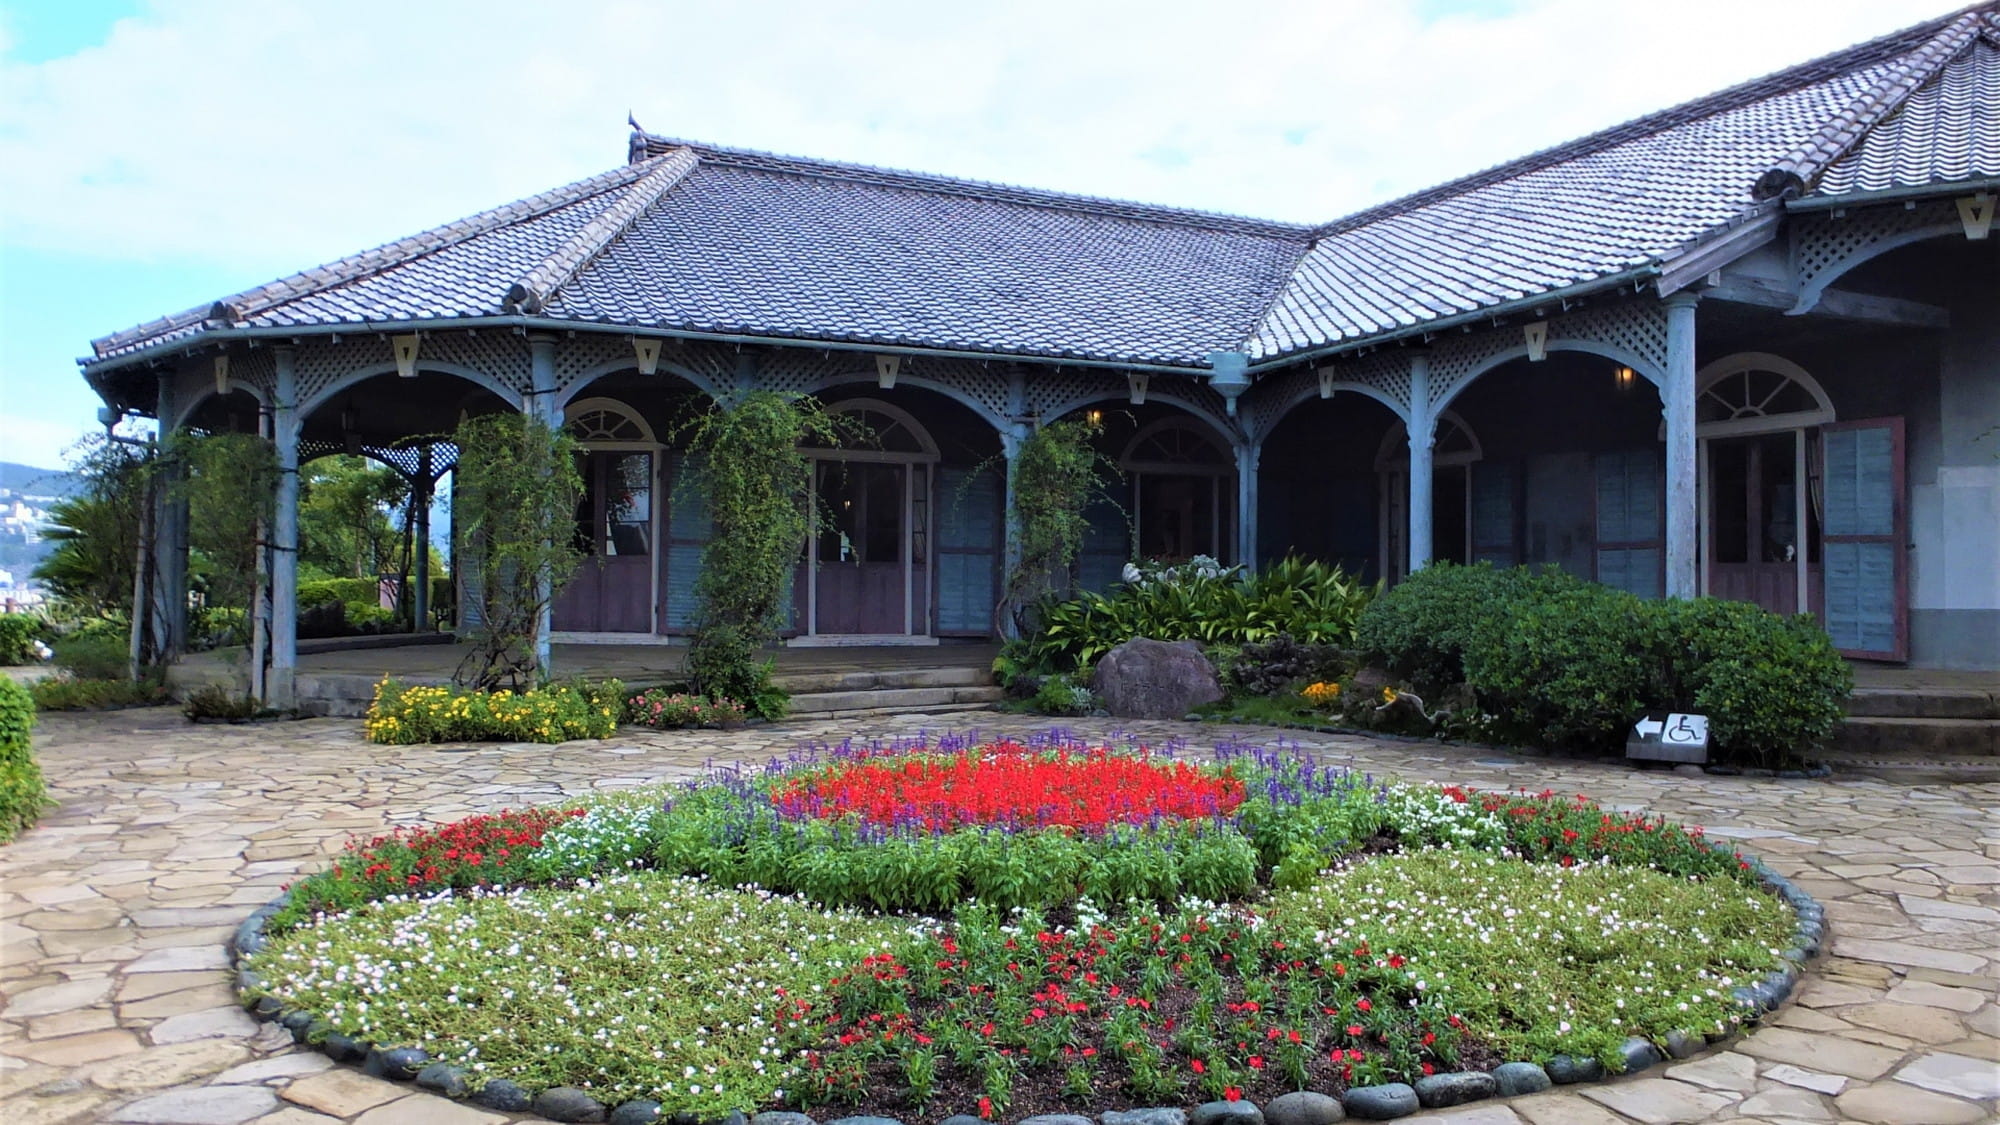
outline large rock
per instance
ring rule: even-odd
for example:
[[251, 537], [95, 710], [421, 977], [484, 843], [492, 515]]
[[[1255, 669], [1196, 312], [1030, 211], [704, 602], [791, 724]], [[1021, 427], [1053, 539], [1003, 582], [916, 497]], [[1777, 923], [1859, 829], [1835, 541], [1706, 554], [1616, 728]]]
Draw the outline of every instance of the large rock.
[[1198, 706], [1219, 701], [1224, 697], [1216, 670], [1192, 640], [1172, 643], [1137, 637], [1112, 649], [1097, 663], [1091, 685], [1113, 717], [1139, 719], [1179, 719]]

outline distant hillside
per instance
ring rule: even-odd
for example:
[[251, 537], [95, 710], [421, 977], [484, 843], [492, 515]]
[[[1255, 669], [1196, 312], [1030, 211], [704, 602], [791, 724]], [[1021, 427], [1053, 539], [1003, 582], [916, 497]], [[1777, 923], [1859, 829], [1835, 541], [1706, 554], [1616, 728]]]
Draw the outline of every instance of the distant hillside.
[[76, 491], [76, 484], [65, 470], [41, 468], [10, 462], [0, 462], [0, 490], [39, 496], [67, 496]]

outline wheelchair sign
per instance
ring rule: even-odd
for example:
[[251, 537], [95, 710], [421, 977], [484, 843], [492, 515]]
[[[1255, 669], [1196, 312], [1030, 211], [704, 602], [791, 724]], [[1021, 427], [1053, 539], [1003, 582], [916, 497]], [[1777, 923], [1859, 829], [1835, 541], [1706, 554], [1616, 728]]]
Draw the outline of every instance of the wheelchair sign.
[[1627, 757], [1682, 762], [1706, 762], [1709, 733], [1707, 715], [1671, 713], [1663, 719], [1648, 715], [1635, 723], [1627, 743]]

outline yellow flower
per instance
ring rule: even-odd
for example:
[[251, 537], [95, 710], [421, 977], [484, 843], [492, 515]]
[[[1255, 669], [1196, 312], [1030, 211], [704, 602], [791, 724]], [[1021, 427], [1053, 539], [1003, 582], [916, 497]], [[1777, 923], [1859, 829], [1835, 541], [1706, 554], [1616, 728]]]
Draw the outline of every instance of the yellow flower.
[[1399, 692], [1392, 686], [1384, 686], [1382, 689], [1382, 697], [1384, 704], [1393, 703], [1397, 700]]

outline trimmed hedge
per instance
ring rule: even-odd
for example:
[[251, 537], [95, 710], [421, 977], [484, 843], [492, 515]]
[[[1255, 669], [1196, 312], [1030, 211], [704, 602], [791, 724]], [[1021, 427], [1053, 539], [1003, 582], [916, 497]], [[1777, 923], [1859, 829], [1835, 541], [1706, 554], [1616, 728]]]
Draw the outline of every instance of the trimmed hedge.
[[33, 754], [31, 742], [35, 705], [27, 690], [10, 678], [0, 677], [0, 842], [8, 841], [35, 823], [41, 814], [50, 804], [41, 772]]
[[42, 631], [43, 623], [39, 618], [31, 614], [19, 613], [0, 614], [0, 666], [36, 663], [36, 656], [32, 647]]
[[1689, 711], [1709, 715], [1712, 746], [1717, 759], [1769, 767], [1798, 761], [1828, 737], [1844, 712], [1852, 674], [1812, 616], [1781, 617], [1748, 603], [1716, 599], [1648, 600], [1557, 572], [1434, 564], [1372, 602], [1356, 627], [1361, 658], [1436, 699], [1460, 683], [1469, 687], [1499, 737], [1558, 748], [1609, 751], [1621, 746], [1628, 726], [1647, 711]]

